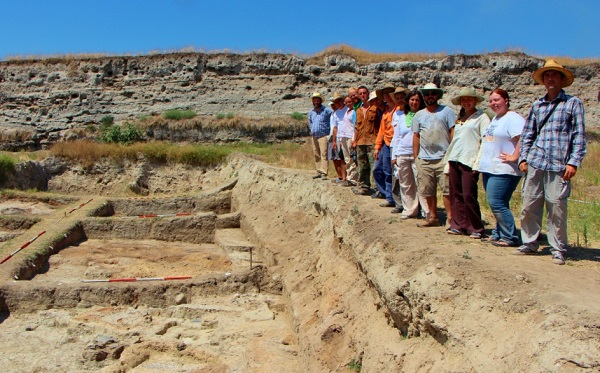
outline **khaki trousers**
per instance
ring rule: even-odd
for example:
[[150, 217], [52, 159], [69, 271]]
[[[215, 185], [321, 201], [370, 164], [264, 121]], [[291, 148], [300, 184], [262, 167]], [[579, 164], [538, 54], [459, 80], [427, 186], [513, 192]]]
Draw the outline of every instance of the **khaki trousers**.
[[328, 171], [328, 164], [327, 157], [328, 143], [327, 136], [316, 138], [313, 135], [312, 139], [313, 151], [316, 171], [321, 174], [327, 175]]

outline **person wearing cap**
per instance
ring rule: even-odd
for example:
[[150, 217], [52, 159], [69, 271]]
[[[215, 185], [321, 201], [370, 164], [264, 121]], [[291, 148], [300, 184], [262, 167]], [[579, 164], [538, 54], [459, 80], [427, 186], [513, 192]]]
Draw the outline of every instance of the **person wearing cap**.
[[352, 147], [356, 148], [359, 179], [359, 186], [352, 189], [355, 194], [362, 195], [371, 195], [371, 168], [373, 164], [373, 147], [377, 134], [377, 130], [379, 127], [378, 110], [377, 106], [372, 103], [376, 96], [375, 92], [369, 93], [368, 87], [360, 86], [358, 90], [359, 97], [363, 103], [361, 107], [356, 110], [356, 123]]
[[340, 183], [345, 186], [349, 186], [346, 180], [347, 175], [346, 172], [346, 165], [344, 159], [344, 155], [338, 139], [339, 130], [338, 129], [343, 122], [344, 116], [346, 112], [344, 104], [344, 97], [338, 92], [334, 92], [330, 105], [332, 110], [334, 111], [331, 117], [331, 131], [329, 136], [328, 149], [328, 157], [327, 159], [333, 162], [338, 178], [333, 180], [334, 183]]
[[520, 147], [519, 169], [525, 173], [522, 195], [521, 230], [522, 244], [515, 253], [522, 255], [535, 254], [539, 247], [538, 240], [541, 230], [543, 209], [545, 203], [547, 216], [547, 237], [554, 264], [564, 265], [568, 241], [567, 228], [567, 202], [571, 192], [571, 180], [576, 173], [586, 153], [586, 140], [583, 102], [579, 98], [566, 94], [563, 88], [570, 86], [574, 79], [573, 73], [553, 60], [548, 60], [544, 66], [534, 71], [532, 75], [533, 80], [546, 88], [546, 94], [534, 102], [527, 117], [521, 138]]
[[418, 172], [417, 176], [419, 192], [426, 199], [430, 214], [425, 222], [416, 225], [420, 227], [434, 227], [440, 225], [437, 212], [437, 186], [442, 190], [443, 201], [448, 220], [451, 220], [451, 214], [448, 184], [445, 179], [443, 158], [452, 139], [456, 116], [454, 112], [446, 106], [437, 103], [443, 96], [443, 90], [439, 89], [434, 83], [427, 83], [420, 91], [424, 98], [426, 108], [416, 113], [412, 123], [413, 139], [413, 155], [416, 161]]
[[320, 93], [315, 92], [311, 96], [313, 107], [309, 114], [309, 126], [312, 142], [315, 165], [317, 173], [313, 178], [315, 179], [320, 178], [324, 180], [327, 180], [328, 164], [327, 158], [328, 140], [328, 136], [330, 133], [330, 126], [331, 116], [333, 112], [331, 109], [323, 106], [323, 99]]
[[387, 201], [379, 205], [382, 207], [395, 207], [395, 203], [392, 194], [392, 170], [391, 163], [390, 146], [394, 133], [394, 128], [392, 124], [393, 115], [395, 111], [395, 104], [391, 95], [396, 89], [391, 83], [387, 83], [381, 91], [381, 93], [386, 104], [382, 117], [381, 122], [375, 144], [373, 176], [378, 191]]
[[425, 104], [419, 91], [415, 89], [409, 92], [407, 97], [404, 89], [400, 88], [395, 91], [394, 98], [397, 106], [393, 117], [394, 135], [392, 142], [392, 158], [391, 162], [396, 169], [395, 173], [398, 180], [398, 186], [400, 197], [400, 206], [391, 211], [394, 213], [402, 213], [401, 219], [417, 218], [419, 214], [419, 205], [423, 209], [422, 217], [426, 217], [430, 214], [426, 201], [417, 191], [417, 171], [413, 153], [413, 133], [411, 128], [414, 116], [420, 110], [425, 108]]
[[478, 170], [481, 174], [488, 203], [496, 220], [496, 225], [490, 236], [482, 239], [485, 242], [490, 242], [493, 246], [506, 247], [516, 247], [520, 245], [520, 239], [513, 214], [510, 208], [510, 202], [512, 195], [521, 179], [522, 174], [517, 163], [520, 153], [519, 141], [526, 120], [519, 114], [509, 109], [510, 103], [508, 92], [502, 89], [498, 88], [492, 91], [489, 96], [489, 107], [496, 114], [491, 121], [482, 138], [481, 153]]
[[477, 105], [486, 99], [477, 93], [474, 88], [462, 88], [457, 95], [451, 100], [452, 104], [461, 106], [461, 114], [454, 127], [454, 135], [444, 158], [444, 163], [448, 162], [449, 174], [449, 184], [451, 211], [451, 221], [446, 233], [457, 235], [468, 235], [472, 238], [477, 239], [483, 238], [484, 230], [478, 198], [479, 164], [479, 159], [482, 137], [490, 123], [490, 119], [481, 109], [477, 109]]

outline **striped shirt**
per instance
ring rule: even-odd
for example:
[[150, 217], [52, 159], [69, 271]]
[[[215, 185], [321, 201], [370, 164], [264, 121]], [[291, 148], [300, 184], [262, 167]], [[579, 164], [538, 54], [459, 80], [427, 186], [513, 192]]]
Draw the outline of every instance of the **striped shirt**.
[[[526, 161], [529, 166], [546, 171], [562, 172], [568, 164], [579, 168], [586, 153], [586, 141], [583, 104], [579, 98], [565, 94], [562, 89], [558, 96], [552, 101], [547, 101], [545, 96], [534, 102], [527, 118], [521, 138], [521, 152], [519, 162]], [[540, 128], [541, 122], [547, 117], [553, 106], [558, 105], [541, 130]]]
[[319, 111], [312, 109], [309, 114], [309, 122], [310, 134], [316, 138], [318, 138], [329, 135], [330, 133], [331, 116], [333, 112], [331, 108], [321, 106]]

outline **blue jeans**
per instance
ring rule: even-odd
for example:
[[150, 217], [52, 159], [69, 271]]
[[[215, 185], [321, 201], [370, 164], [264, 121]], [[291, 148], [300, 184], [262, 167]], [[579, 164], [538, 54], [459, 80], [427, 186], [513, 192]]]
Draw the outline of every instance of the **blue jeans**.
[[378, 153], [378, 157], [373, 168], [373, 175], [378, 191], [384, 195], [386, 200], [391, 203], [395, 203], [392, 194], [392, 171], [390, 153], [390, 147], [384, 143]]
[[510, 200], [521, 178], [520, 176], [510, 175], [498, 175], [486, 173], [482, 173], [482, 178], [487, 197], [488, 202], [493, 213], [496, 219], [496, 229], [492, 231], [491, 239], [500, 239], [512, 245], [516, 245], [521, 241], [516, 228], [514, 216], [510, 208]]

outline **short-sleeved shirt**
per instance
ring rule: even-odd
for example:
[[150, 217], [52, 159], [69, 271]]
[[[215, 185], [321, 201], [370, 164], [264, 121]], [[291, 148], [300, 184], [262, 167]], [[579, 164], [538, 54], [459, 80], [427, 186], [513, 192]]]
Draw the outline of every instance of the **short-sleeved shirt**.
[[498, 175], [510, 175], [519, 176], [523, 174], [519, 171], [517, 162], [503, 162], [499, 157], [502, 153], [511, 154], [515, 152], [518, 140], [517, 138], [521, 135], [525, 123], [525, 119], [519, 114], [513, 111], [509, 111], [501, 117], [494, 117], [483, 135], [481, 149], [481, 154], [478, 171]]
[[443, 105], [439, 105], [435, 112], [431, 113], [426, 108], [421, 110], [416, 113], [412, 123], [412, 131], [420, 135], [420, 147], [418, 157], [427, 160], [440, 160], [444, 157], [451, 140], [450, 135], [450, 129], [454, 127], [456, 119], [455, 113], [449, 108]]
[[333, 112], [331, 109], [323, 106], [321, 106], [321, 110], [312, 109], [309, 114], [309, 122], [310, 134], [315, 137], [318, 138], [329, 135], [330, 134], [331, 116]]

